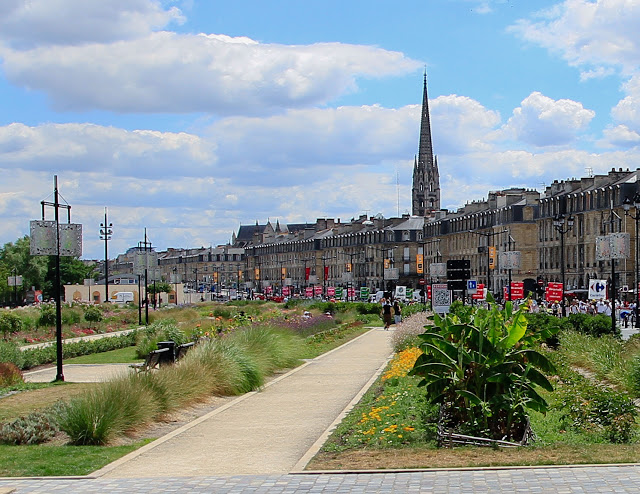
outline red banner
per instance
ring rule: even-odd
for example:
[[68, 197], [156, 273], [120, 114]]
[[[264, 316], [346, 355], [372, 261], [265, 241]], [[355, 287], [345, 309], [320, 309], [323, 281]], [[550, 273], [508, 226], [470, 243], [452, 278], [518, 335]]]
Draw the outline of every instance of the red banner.
[[336, 296], [335, 295], [335, 287], [328, 287], [327, 290], [327, 296], [332, 297]]
[[305, 289], [305, 293], [306, 297], [311, 298], [313, 297], [313, 287], [308, 287]]
[[522, 282], [512, 282], [511, 285], [511, 300], [519, 300], [524, 298], [524, 283]]
[[326, 281], [328, 279], [329, 275], [329, 266], [325, 266], [324, 269], [324, 280]]
[[432, 289], [431, 285], [428, 285], [427, 288], [427, 300], [431, 300], [432, 294]]
[[315, 285], [314, 290], [315, 295], [321, 295], [322, 293], [322, 286], [316, 286]]
[[546, 293], [546, 300], [553, 302], [558, 302], [562, 301], [563, 295], [563, 283], [557, 283], [551, 282], [547, 284]]
[[267, 286], [264, 288], [264, 292], [267, 294], [271, 294], [273, 290], [271, 286]]
[[485, 299], [484, 288], [484, 284], [477, 284], [477, 291], [476, 293], [472, 295], [472, 299], [477, 300], [483, 300]]
[[309, 280], [310, 272], [310, 267], [306, 267], [305, 270], [305, 280], [307, 281]]
[[355, 298], [355, 296], [356, 292], [354, 288], [349, 288], [348, 291], [348, 296], [350, 299]]

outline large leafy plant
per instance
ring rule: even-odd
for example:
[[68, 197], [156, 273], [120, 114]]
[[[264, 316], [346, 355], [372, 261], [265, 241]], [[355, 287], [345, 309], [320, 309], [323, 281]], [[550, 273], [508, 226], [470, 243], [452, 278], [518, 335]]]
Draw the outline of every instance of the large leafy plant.
[[423, 353], [417, 360], [411, 373], [422, 377], [420, 385], [425, 387], [428, 401], [441, 405], [446, 426], [464, 433], [496, 439], [520, 439], [527, 423], [527, 408], [545, 413], [549, 407], [537, 390], [538, 386], [552, 392], [552, 386], [544, 373], [555, 372], [552, 363], [536, 349], [539, 343], [552, 336], [557, 329], [551, 328], [537, 330], [527, 326], [527, 320], [522, 309], [515, 312], [510, 301], [501, 310], [488, 294], [490, 309], [479, 309], [459, 314], [433, 315], [434, 325], [419, 337], [419, 346]]

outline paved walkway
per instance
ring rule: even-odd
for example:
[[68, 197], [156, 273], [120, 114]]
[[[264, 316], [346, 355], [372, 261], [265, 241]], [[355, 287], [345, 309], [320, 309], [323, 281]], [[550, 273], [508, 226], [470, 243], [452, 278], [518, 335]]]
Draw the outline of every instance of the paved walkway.
[[[79, 383], [86, 382], [103, 382], [125, 374], [131, 371], [130, 364], [124, 363], [120, 364], [64, 364], [63, 367], [65, 382]], [[57, 370], [55, 366], [33, 371], [27, 371], [23, 373], [25, 381], [43, 383], [55, 381]]]
[[375, 377], [390, 353], [389, 332], [376, 329], [332, 352], [312, 361], [273, 381], [261, 391], [245, 395], [96, 472], [90, 477], [71, 479], [0, 479], [0, 494], [13, 491], [17, 494], [58, 492], [79, 493], [110, 492], [140, 492], [289, 493], [297, 492], [320, 493], [338, 492], [345, 493], [467, 493], [471, 492], [494, 493], [567, 493], [640, 492], [640, 466], [608, 466], [490, 469], [384, 473], [300, 473], [305, 464], [321, 445], [328, 432], [346, 409], [358, 400], [363, 390]]

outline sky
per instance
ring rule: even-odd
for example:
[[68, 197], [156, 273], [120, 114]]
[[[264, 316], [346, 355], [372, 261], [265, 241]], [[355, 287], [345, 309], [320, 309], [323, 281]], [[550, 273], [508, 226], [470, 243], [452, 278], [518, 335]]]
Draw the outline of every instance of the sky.
[[108, 249], [111, 258], [144, 240], [144, 229], [156, 249], [209, 247], [227, 243], [239, 226], [278, 220], [282, 223], [315, 222], [316, 218], [339, 218], [344, 222], [364, 214], [391, 217], [410, 212], [413, 160], [418, 151], [423, 79], [426, 70], [434, 150], [439, 162], [442, 207], [452, 210], [486, 198], [489, 191], [518, 187], [541, 190], [554, 181], [640, 167], [640, 0], [414, 0], [393, 2], [378, 0], [237, 0], [1, 0], [0, 13], [0, 246], [29, 234], [29, 220], [41, 219], [41, 201], [52, 201], [54, 175], [63, 201], [71, 206], [71, 222], [83, 224], [83, 259], [103, 259], [105, 247], [98, 234], [106, 212], [114, 230]]

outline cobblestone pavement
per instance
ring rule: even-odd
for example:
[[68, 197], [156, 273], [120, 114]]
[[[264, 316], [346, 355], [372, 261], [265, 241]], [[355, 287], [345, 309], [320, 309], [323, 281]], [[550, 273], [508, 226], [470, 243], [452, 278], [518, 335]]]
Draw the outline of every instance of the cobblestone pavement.
[[265, 494], [312, 493], [391, 493], [395, 494], [424, 493], [511, 493], [582, 493], [640, 493], [640, 466], [589, 466], [562, 468], [525, 468], [391, 473], [332, 474], [252, 475], [213, 477], [151, 478], [127, 479], [92, 479], [0, 480], [0, 491], [15, 488], [15, 494], [48, 493], [60, 492], [69, 493], [93, 493], [98, 492], [121, 493], [159, 493], [180, 492], [233, 494], [246, 493]]

